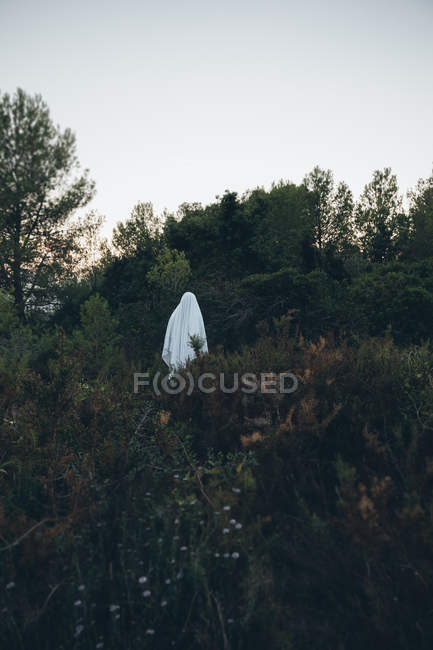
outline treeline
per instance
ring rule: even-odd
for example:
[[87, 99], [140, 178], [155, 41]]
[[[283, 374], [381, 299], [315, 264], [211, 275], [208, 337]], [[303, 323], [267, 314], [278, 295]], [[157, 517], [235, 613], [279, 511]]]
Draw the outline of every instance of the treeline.
[[429, 337], [433, 322], [432, 263], [429, 228], [433, 222], [433, 176], [420, 182], [411, 196], [408, 212], [404, 212], [396, 180], [390, 169], [376, 172], [355, 205], [350, 190], [343, 182], [335, 187], [332, 172], [314, 168], [301, 185], [279, 182], [268, 191], [258, 188], [240, 197], [234, 192], [227, 192], [210, 205], [183, 204], [176, 215], [167, 215], [164, 221], [157, 218], [150, 203], [138, 203], [129, 218], [114, 229], [112, 241], [101, 244], [99, 262], [71, 284], [63, 286], [62, 303], [52, 321], [67, 328], [77, 323], [80, 303], [95, 292], [104, 297], [119, 320], [130, 356], [148, 364], [162, 343], [165, 323], [184, 290], [195, 292], [204, 313], [210, 344], [232, 350], [257, 338], [257, 324], [296, 309], [300, 330], [307, 336], [313, 338], [331, 331], [342, 338], [382, 334], [390, 327], [397, 343], [421, 342]]
[[[240, 196], [228, 191], [209, 206], [183, 204], [176, 217], [169, 214], [159, 225], [150, 204], [137, 204], [130, 218], [114, 230], [111, 248], [105, 252], [88, 290], [98, 292], [107, 299], [128, 335], [128, 346], [133, 357], [141, 356], [145, 359], [161, 346], [162, 327], [185, 289], [195, 292], [203, 309], [211, 346], [222, 345], [231, 350], [255, 339], [257, 324], [296, 309], [301, 332], [313, 338], [332, 330], [339, 336], [381, 335], [390, 327], [397, 343], [419, 342], [429, 336], [433, 322], [432, 266], [433, 176], [420, 182], [411, 194], [408, 212], [404, 212], [396, 178], [389, 168], [376, 172], [357, 203], [345, 183], [335, 184], [331, 172], [315, 168], [300, 185], [280, 182], [267, 191], [259, 188]], [[71, 293], [58, 322], [67, 316], [78, 295]]]
[[102, 218], [92, 212], [80, 220], [73, 220], [74, 211], [87, 205], [94, 193], [94, 184], [78, 166], [73, 133], [55, 128], [43, 100], [18, 90], [15, 96], [2, 95], [0, 107], [0, 286], [11, 294], [21, 319], [40, 320], [42, 316], [69, 331], [78, 323], [80, 304], [97, 292], [105, 298], [119, 322], [130, 357], [147, 363], [161, 346], [164, 324], [185, 289], [195, 292], [203, 309], [211, 345], [234, 349], [255, 338], [257, 323], [296, 309], [301, 331], [312, 338], [331, 330], [342, 337], [383, 334], [389, 326], [397, 343], [419, 342], [429, 336], [432, 324], [431, 264], [433, 236], [433, 175], [419, 181], [409, 195], [406, 210], [392, 169], [376, 170], [356, 203], [346, 182], [336, 182], [331, 171], [315, 167], [299, 185], [280, 180], [268, 191], [260, 187], [241, 195], [228, 191], [207, 206], [183, 203], [176, 214], [155, 215], [151, 203], [138, 202], [129, 217], [115, 228], [110, 242], [97, 240]]

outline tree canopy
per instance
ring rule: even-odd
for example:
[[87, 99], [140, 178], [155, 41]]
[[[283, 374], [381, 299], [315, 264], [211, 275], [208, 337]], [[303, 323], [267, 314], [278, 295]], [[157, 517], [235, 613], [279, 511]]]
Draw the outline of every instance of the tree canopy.
[[69, 129], [62, 130], [53, 124], [46, 104], [39, 95], [32, 97], [19, 88], [13, 97], [6, 93], [0, 96], [0, 285], [13, 292], [14, 301], [22, 317], [27, 309], [52, 305], [55, 300], [55, 289], [58, 282], [70, 271], [77, 256], [79, 240], [86, 228], [86, 219], [72, 223], [70, 218], [77, 209], [85, 206], [94, 194], [94, 183], [88, 179], [87, 169], [81, 174], [73, 176], [79, 169], [76, 153], [75, 136]]

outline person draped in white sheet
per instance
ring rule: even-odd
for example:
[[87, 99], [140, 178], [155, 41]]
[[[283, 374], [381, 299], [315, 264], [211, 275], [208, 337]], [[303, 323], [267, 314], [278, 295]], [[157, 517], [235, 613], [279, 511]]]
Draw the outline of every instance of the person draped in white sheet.
[[208, 350], [206, 334], [202, 315], [196, 298], [194, 294], [186, 291], [183, 295], [178, 305], [173, 312], [168, 322], [162, 354], [162, 358], [169, 367], [172, 372], [176, 370], [181, 366], [185, 364], [187, 360], [195, 358], [195, 353], [190, 343], [190, 336], [199, 336], [203, 343], [201, 351], [206, 353]]

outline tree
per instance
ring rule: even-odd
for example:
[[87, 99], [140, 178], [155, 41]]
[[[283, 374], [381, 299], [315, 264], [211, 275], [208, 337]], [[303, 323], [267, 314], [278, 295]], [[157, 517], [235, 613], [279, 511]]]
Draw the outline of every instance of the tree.
[[120, 340], [118, 333], [118, 320], [112, 316], [107, 301], [98, 294], [94, 294], [80, 307], [81, 321], [80, 327], [74, 330], [72, 338], [69, 342], [70, 350], [78, 353], [82, 363], [85, 376], [89, 379], [95, 379], [119, 369], [120, 361], [118, 344]]
[[249, 193], [245, 202], [245, 212], [251, 227], [251, 240], [249, 244], [251, 262], [248, 269], [250, 273], [274, 272], [283, 267], [296, 267], [303, 266], [306, 261], [307, 268], [314, 267], [313, 260], [307, 262], [307, 257], [315, 257], [311, 246], [312, 236], [311, 227], [306, 216], [307, 209], [308, 192], [304, 186], [298, 186], [293, 183], [281, 180], [272, 184], [271, 190], [267, 192], [262, 188], [258, 188]]
[[408, 218], [404, 214], [396, 176], [392, 174], [390, 167], [374, 171], [372, 181], [366, 185], [355, 210], [355, 221], [363, 254], [372, 262], [382, 262], [395, 258], [399, 252], [399, 243], [407, 238]]
[[171, 250], [168, 248], [164, 248], [157, 257], [155, 264], [147, 274], [146, 279], [153, 291], [161, 298], [161, 295], [168, 296], [169, 299], [178, 298], [186, 289], [191, 276], [191, 272], [190, 265], [183, 251]]
[[33, 307], [47, 307], [55, 302], [54, 288], [74, 266], [79, 250], [79, 241], [92, 219], [91, 215], [71, 223], [71, 217], [76, 209], [84, 207], [94, 195], [94, 183], [88, 179], [88, 169], [80, 175], [72, 177], [79, 169], [76, 153], [75, 137], [70, 129], [61, 130], [53, 124], [47, 107], [40, 95], [30, 96], [19, 88], [12, 98], [7, 94], [0, 95], [0, 286], [12, 291], [19, 314], [23, 319], [26, 309]]
[[331, 222], [332, 216], [332, 212], [331, 208], [332, 202], [332, 195], [334, 187], [334, 182], [331, 170], [326, 171], [321, 169], [316, 165], [312, 171], [304, 177], [303, 183], [310, 192], [310, 212], [313, 222], [315, 239], [319, 253], [319, 264], [321, 261], [324, 247], [327, 237], [327, 232]]
[[139, 202], [133, 207], [130, 218], [124, 223], [119, 223], [113, 232], [112, 241], [115, 251], [121, 256], [129, 257], [139, 255], [144, 253], [154, 257], [159, 249], [159, 241], [162, 229], [162, 220], [153, 212], [153, 206], [151, 202]]
[[353, 231], [353, 216], [354, 204], [352, 192], [346, 183], [340, 182], [337, 187], [333, 200], [333, 218], [331, 221], [328, 237], [328, 241], [340, 252], [347, 251], [353, 247], [354, 234]]
[[411, 247], [414, 255], [419, 258], [424, 258], [433, 254], [433, 173], [428, 179], [419, 179], [415, 189], [408, 193], [410, 201], [409, 213], [413, 227], [413, 237], [411, 243]]
[[335, 190], [334, 178], [331, 170], [323, 170], [316, 165], [313, 170], [304, 177], [303, 184], [309, 192], [309, 214], [312, 222], [314, 237], [314, 242], [318, 250], [319, 265], [322, 265], [325, 249], [329, 249], [333, 252], [341, 252], [349, 247], [352, 240], [352, 227], [353, 199], [351, 191], [347, 185], [342, 181]]

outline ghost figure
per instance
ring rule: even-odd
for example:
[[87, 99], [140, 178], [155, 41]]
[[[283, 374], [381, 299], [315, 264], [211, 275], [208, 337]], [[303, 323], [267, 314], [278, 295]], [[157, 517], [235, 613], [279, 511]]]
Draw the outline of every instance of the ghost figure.
[[202, 315], [196, 298], [194, 294], [190, 292], [185, 292], [178, 305], [173, 312], [168, 322], [162, 354], [162, 358], [169, 367], [172, 372], [186, 363], [188, 359], [194, 359], [195, 353], [190, 343], [190, 336], [199, 336], [203, 343], [201, 350], [203, 352], [208, 352], [206, 334]]

